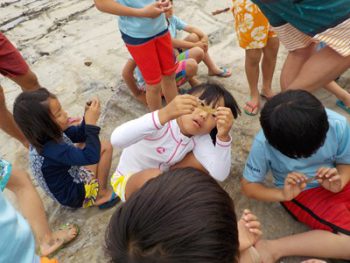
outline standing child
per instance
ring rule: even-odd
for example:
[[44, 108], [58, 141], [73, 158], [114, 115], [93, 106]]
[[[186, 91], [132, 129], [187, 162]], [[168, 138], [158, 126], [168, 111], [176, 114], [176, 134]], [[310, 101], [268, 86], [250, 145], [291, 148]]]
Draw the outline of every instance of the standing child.
[[[139, 118], [123, 124], [115, 129], [111, 136], [112, 145], [123, 150], [117, 169], [111, 180], [114, 191], [124, 200], [141, 187], [145, 182], [183, 160], [186, 155], [192, 151], [195, 157], [212, 177], [222, 182], [229, 174], [231, 162], [231, 137], [229, 133], [233, 123], [233, 118], [237, 117], [240, 111], [235, 100], [228, 91], [216, 84], [201, 84], [193, 89], [189, 94], [177, 96], [174, 100], [161, 110], [149, 113]], [[193, 162], [188, 166], [195, 166]]]
[[[277, 55], [279, 47], [279, 41], [274, 32], [270, 28], [269, 22], [257, 6], [249, 0], [233, 0], [233, 6], [232, 10], [235, 22], [235, 28], [240, 47], [245, 48], [245, 70], [250, 91], [250, 100], [245, 103], [244, 112], [248, 115], [253, 116], [258, 115], [260, 108], [260, 95], [269, 100], [274, 94], [271, 88], [273, 76], [275, 68]], [[259, 96], [259, 91], [258, 86], [260, 61], [261, 61], [262, 81], [262, 88]], [[220, 13], [222, 11], [216, 11], [213, 15]], [[228, 11], [225, 8], [223, 11]]]
[[113, 0], [95, 0], [96, 7], [101, 11], [119, 16], [119, 28], [123, 39], [130, 53], [140, 70], [147, 84], [146, 97], [148, 108], [153, 111], [162, 107], [161, 94], [162, 92], [168, 103], [177, 95], [177, 89], [175, 79], [175, 72], [177, 67], [173, 50], [171, 43], [171, 38], [167, 28], [165, 17], [163, 13], [171, 6], [168, 0], [163, 1], [145, 0], [120, 0], [117, 2]]
[[[243, 192], [249, 197], [264, 201], [281, 202], [284, 208], [292, 214], [294, 218], [314, 229], [308, 232], [285, 237], [277, 240], [266, 241], [258, 243], [257, 247], [263, 258], [263, 262], [269, 263], [276, 262], [279, 258], [287, 256], [303, 256], [344, 259], [350, 260], [350, 209], [350, 128], [346, 118], [332, 111], [325, 109], [320, 101], [308, 92], [300, 90], [291, 90], [277, 95], [265, 104], [262, 110], [260, 119], [262, 130], [256, 136], [244, 170], [242, 184]], [[269, 187], [264, 184], [268, 171], [272, 171], [275, 187]]]
[[[48, 195], [61, 204], [72, 208], [98, 206], [102, 209], [111, 207], [117, 203], [118, 199], [107, 185], [112, 155], [112, 148], [109, 143], [104, 141], [100, 142], [99, 135], [100, 129], [96, 124], [100, 114], [100, 102], [95, 98], [87, 105], [84, 119], [79, 126], [69, 126], [69, 120], [67, 114], [62, 108], [56, 96], [43, 88], [30, 92], [24, 92], [17, 97], [14, 106], [14, 119], [32, 146], [30, 150], [30, 162], [33, 174]], [[73, 143], [85, 143], [83, 149], [76, 147]]]
[[[197, 73], [198, 65], [196, 60], [188, 56], [188, 51], [186, 51], [177, 56], [178, 65], [176, 70], [176, 74], [175, 78], [177, 87], [180, 94], [188, 93], [189, 89], [182, 86], [188, 81], [192, 87], [201, 83], [195, 78]], [[136, 99], [145, 105], [147, 105], [146, 94], [146, 88], [147, 86], [141, 72], [133, 59], [128, 59], [123, 69], [122, 76], [127, 86], [132, 93]]]

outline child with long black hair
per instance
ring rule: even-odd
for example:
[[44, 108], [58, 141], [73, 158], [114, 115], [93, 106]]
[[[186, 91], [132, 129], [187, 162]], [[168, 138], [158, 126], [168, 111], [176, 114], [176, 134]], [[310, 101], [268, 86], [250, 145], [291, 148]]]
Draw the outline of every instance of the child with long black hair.
[[[14, 118], [31, 145], [30, 154], [30, 162], [33, 175], [47, 194], [62, 205], [75, 208], [81, 207], [98, 206], [102, 209], [110, 207], [117, 203], [118, 199], [108, 186], [107, 182], [111, 164], [112, 150], [110, 143], [104, 141], [100, 142], [99, 135], [100, 129], [96, 124], [100, 114], [100, 103], [98, 99], [94, 99], [86, 106], [84, 119], [79, 126], [69, 126], [69, 119], [56, 96], [43, 87], [33, 92], [24, 92], [17, 97], [14, 106]], [[73, 143], [85, 143], [83, 148], [76, 147]]]
[[[114, 130], [111, 137], [112, 145], [123, 150], [117, 169], [111, 180], [113, 188], [122, 200], [127, 199], [132, 193], [136, 191], [147, 181], [174, 166], [179, 167], [183, 166], [200, 167], [217, 180], [222, 181], [229, 175], [231, 163], [231, 137], [229, 133], [233, 123], [233, 119], [237, 117], [240, 111], [234, 98], [226, 89], [216, 84], [206, 84], [197, 85], [189, 94], [178, 96], [164, 108], [123, 124]], [[187, 164], [180, 164], [184, 160]]]

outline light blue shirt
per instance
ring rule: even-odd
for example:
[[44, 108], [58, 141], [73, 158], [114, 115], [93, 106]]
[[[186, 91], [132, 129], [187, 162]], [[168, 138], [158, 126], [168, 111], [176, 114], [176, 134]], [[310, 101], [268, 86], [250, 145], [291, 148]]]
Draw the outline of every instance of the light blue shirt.
[[178, 17], [174, 15], [172, 17], [168, 18], [169, 23], [168, 28], [169, 31], [172, 38], [176, 38], [178, 29], [180, 31], [182, 31], [187, 26], [186, 22], [185, 22]]
[[0, 258], [0, 262], [32, 263], [39, 263], [39, 257], [35, 255], [35, 243], [33, 235], [30, 227], [23, 217], [22, 217], [4, 197], [2, 191], [0, 191]]
[[[166, 15], [162, 14], [156, 18], [133, 17], [129, 16], [119, 16], [119, 29], [125, 34], [134, 38], [147, 38], [152, 37], [165, 30], [166, 30], [167, 26], [165, 16]], [[155, 0], [117, 0], [116, 2], [128, 7], [135, 8], [142, 8], [146, 6], [155, 2]]]
[[[329, 128], [324, 145], [314, 154], [307, 158], [292, 159], [284, 155], [269, 144], [264, 135], [263, 131], [260, 131], [256, 136], [246, 163], [243, 175], [246, 180], [250, 182], [263, 182], [269, 171], [271, 171], [273, 176], [275, 186], [281, 188], [283, 187], [285, 178], [287, 174], [293, 171], [303, 173], [309, 178], [315, 176], [317, 170], [321, 167], [335, 167], [336, 164], [350, 164], [350, 127], [345, 117], [337, 113], [327, 109], [326, 111], [328, 116]], [[313, 182], [308, 184], [307, 189], [313, 188], [319, 185], [316, 180]], [[285, 142], [289, 143], [293, 142]]]

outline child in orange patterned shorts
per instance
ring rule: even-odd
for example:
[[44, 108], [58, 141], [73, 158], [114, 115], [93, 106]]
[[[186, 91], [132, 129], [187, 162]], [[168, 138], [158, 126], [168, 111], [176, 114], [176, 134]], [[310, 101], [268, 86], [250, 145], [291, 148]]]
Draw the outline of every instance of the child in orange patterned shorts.
[[[250, 100], [245, 103], [244, 112], [249, 115], [254, 116], [259, 113], [260, 99], [258, 87], [259, 73], [260, 60], [263, 78], [262, 83], [261, 95], [267, 99], [271, 98], [274, 95], [271, 89], [272, 80], [276, 62], [277, 54], [279, 47], [279, 41], [274, 32], [270, 30], [270, 26], [268, 21], [258, 7], [249, 0], [233, 0], [233, 6], [232, 10], [235, 21], [235, 28], [240, 47], [245, 48], [245, 69], [250, 91]], [[223, 11], [230, 11], [227, 7], [226, 9], [220, 10], [213, 12], [213, 15], [219, 14]]]
[[245, 69], [250, 91], [251, 100], [245, 103], [244, 110], [245, 113], [252, 116], [256, 115], [259, 111], [260, 102], [258, 86], [259, 72], [259, 67], [262, 56], [261, 68], [262, 72], [262, 86], [261, 95], [268, 99], [274, 95], [271, 89], [272, 80], [274, 72], [279, 45], [279, 41], [274, 32], [270, 30], [270, 26], [268, 21], [258, 7], [249, 0], [233, 0], [233, 7], [232, 11], [235, 19], [235, 27], [240, 46], [245, 49], [246, 56], [245, 61]]

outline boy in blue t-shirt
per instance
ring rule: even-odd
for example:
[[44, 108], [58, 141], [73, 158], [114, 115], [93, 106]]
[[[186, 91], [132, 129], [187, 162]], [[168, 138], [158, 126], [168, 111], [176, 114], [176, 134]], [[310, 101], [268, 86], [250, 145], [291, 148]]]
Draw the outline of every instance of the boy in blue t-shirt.
[[[281, 257], [297, 255], [330, 258], [350, 259], [350, 158], [350, 127], [345, 117], [324, 108], [320, 101], [308, 92], [300, 90], [282, 92], [267, 102], [261, 112], [260, 121], [262, 129], [256, 136], [243, 173], [242, 186], [243, 191], [247, 196], [258, 200], [278, 202], [299, 221], [304, 223], [314, 230], [308, 232], [285, 237], [277, 240], [263, 241], [257, 244], [257, 248], [261, 253], [264, 262], [275, 262]], [[268, 172], [272, 173], [275, 187], [269, 187], [264, 184]]]
[[169, 0], [158, 1], [150, 0], [120, 0], [116, 1], [110, 0], [95, 0], [96, 7], [101, 11], [119, 16], [119, 28], [121, 32], [122, 38], [131, 55], [139, 68], [147, 85], [146, 94], [147, 105], [152, 112], [162, 107], [161, 94], [162, 92], [168, 103], [177, 95], [177, 89], [175, 81], [175, 72], [177, 67], [174, 54], [170, 35], [167, 28], [164, 12], [171, 7]]

